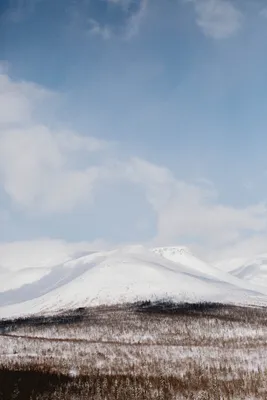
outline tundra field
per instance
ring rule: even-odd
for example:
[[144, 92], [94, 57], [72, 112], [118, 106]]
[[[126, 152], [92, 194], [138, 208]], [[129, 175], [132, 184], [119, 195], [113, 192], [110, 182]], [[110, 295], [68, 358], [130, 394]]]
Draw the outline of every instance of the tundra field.
[[146, 302], [132, 305], [86, 308], [52, 316], [0, 321], [0, 400], [16, 400], [89, 400], [208, 399], [267, 399], [267, 313], [264, 307], [243, 307], [215, 304], [190, 304], [154, 303]]

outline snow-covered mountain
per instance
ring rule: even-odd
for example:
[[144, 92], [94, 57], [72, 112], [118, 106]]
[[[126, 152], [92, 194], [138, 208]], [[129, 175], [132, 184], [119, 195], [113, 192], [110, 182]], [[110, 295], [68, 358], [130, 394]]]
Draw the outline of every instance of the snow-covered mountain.
[[55, 266], [60, 265], [89, 252], [88, 246], [86, 243], [74, 244], [68, 244], [59, 240], [38, 240], [31, 242], [16, 242], [8, 244], [0, 244], [0, 293], [9, 290], [16, 289], [24, 285], [30, 284], [41, 279], [50, 274]]
[[188, 267], [192, 267], [200, 272], [213, 276], [218, 275], [219, 271], [216, 267], [212, 266], [205, 262], [194, 256], [187, 247], [170, 247], [160, 247], [151, 249], [154, 253], [159, 255], [175, 263], [178, 263]]
[[140, 300], [169, 298], [175, 301], [213, 301], [227, 303], [235, 302], [244, 304], [267, 303], [267, 299], [264, 295], [265, 291], [249, 282], [215, 268], [198, 259], [185, 248], [158, 248], [150, 250], [140, 246], [130, 246], [110, 251], [93, 253], [70, 260], [54, 267], [38, 280], [31, 278], [30, 271], [23, 277], [21, 286], [16, 285], [11, 289], [0, 291], [0, 317], [8, 317], [36, 313], [53, 312], [80, 307], [104, 304], [111, 304], [136, 301]]
[[263, 254], [251, 259], [250, 259], [245, 262], [239, 267], [230, 272], [231, 274], [241, 279], [253, 284], [262, 286], [267, 289], [267, 254]]
[[235, 258], [225, 259], [221, 260], [214, 263], [213, 264], [215, 267], [221, 270], [231, 273], [236, 269], [244, 265], [248, 260], [248, 258], [246, 257], [233, 257]]

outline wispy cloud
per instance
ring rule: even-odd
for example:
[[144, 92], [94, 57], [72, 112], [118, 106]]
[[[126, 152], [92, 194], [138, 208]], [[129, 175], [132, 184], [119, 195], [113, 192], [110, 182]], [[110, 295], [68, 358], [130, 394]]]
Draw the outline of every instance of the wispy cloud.
[[244, 17], [240, 10], [230, 1], [226, 0], [188, 0], [194, 4], [196, 15], [196, 24], [200, 27], [204, 34], [215, 39], [225, 39], [233, 35], [240, 30]]
[[148, 3], [148, 0], [103, 0], [105, 12], [101, 13], [101, 18], [99, 18], [99, 14], [95, 11], [98, 7], [97, 0], [92, 0], [94, 1], [86, 3], [86, 7], [82, 7], [78, 2], [71, 10], [72, 17], [76, 19], [76, 25], [91, 35], [97, 35], [106, 40], [113, 38], [129, 39], [138, 34], [142, 21], [145, 17]]
[[[66, 0], [56, 0], [62, 8], [62, 15], [65, 19], [65, 13], [69, 15], [72, 25], [92, 35], [98, 35], [105, 39], [109, 39], [113, 37], [117, 37], [129, 39], [138, 33], [140, 25], [144, 17], [147, 6], [148, 0], [82, 0], [78, 1]], [[2, 16], [0, 12], [0, 18], [5, 21], [14, 23], [18, 23], [32, 16], [42, 2], [53, 3], [55, 0], [8, 0], [3, 8]]]
[[139, 8], [137, 12], [132, 14], [129, 19], [128, 24], [126, 31], [126, 39], [129, 39], [138, 34], [142, 21], [145, 17], [148, 5], [148, 0], [141, 0]]
[[106, 40], [111, 38], [112, 36], [112, 31], [110, 27], [106, 25], [102, 26], [101, 25], [100, 23], [95, 20], [90, 18], [88, 21], [89, 26], [88, 27], [88, 31], [90, 35], [95, 35], [100, 36], [104, 39]]

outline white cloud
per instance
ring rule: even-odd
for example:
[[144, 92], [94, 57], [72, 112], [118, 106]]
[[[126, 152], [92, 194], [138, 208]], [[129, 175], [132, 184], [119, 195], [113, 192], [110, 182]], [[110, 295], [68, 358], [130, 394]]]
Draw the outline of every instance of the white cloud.
[[263, 204], [258, 204], [242, 208], [235, 208], [231, 206], [221, 204], [218, 200], [218, 195], [212, 186], [206, 187], [194, 185], [177, 180], [168, 169], [154, 165], [142, 160], [137, 159], [133, 159], [125, 171], [129, 179], [143, 187], [148, 201], [156, 211], [158, 220], [156, 242], [160, 244], [165, 243], [179, 243], [185, 238], [186, 240], [203, 244], [207, 248], [219, 248], [232, 244], [236, 244], [244, 239], [248, 232], [251, 234], [264, 232], [267, 240], [267, 207]]
[[215, 39], [224, 39], [229, 37], [236, 33], [240, 29], [242, 25], [243, 17], [242, 12], [238, 10], [232, 2], [225, 0], [188, 0], [193, 2], [197, 18], [196, 21], [198, 26], [201, 28], [205, 35], [209, 36]]
[[147, 199], [154, 209], [157, 212], [163, 208], [168, 204], [173, 193], [174, 186], [176, 182], [170, 171], [166, 168], [157, 166], [146, 161], [137, 158], [133, 158], [127, 165], [123, 170], [126, 178], [134, 183], [142, 186], [146, 194]]
[[11, 243], [0, 243], [0, 267], [12, 271], [29, 268], [39, 268], [56, 266], [84, 252], [103, 250], [109, 248], [108, 244], [101, 240], [97, 240], [93, 242], [68, 243], [63, 240], [54, 240], [46, 238], [28, 241], [19, 241]]
[[[256, 255], [263, 254], [267, 254], [267, 234], [265, 233], [263, 234], [256, 234], [249, 237], [244, 237], [234, 243], [230, 243], [229, 245], [225, 245], [215, 249], [211, 248], [207, 251], [203, 254], [212, 262], [217, 262], [223, 260], [231, 260], [237, 257], [244, 260], [255, 257]], [[225, 261], [224, 265], [228, 265]]]
[[[222, 204], [212, 182], [193, 184], [177, 180], [169, 169], [138, 158], [124, 158], [123, 151], [115, 157], [109, 152], [110, 144], [94, 137], [80, 135], [76, 132], [55, 129], [37, 122], [34, 111], [39, 101], [47, 91], [32, 84], [14, 82], [2, 73], [0, 83], [0, 107], [12, 107], [15, 103], [14, 112], [9, 114], [7, 119], [0, 111], [0, 184], [14, 205], [33, 214], [71, 212], [84, 203], [93, 207], [94, 196], [99, 185], [115, 182], [126, 182], [141, 188], [157, 219], [157, 230], [154, 234], [154, 242], [161, 244], [181, 243], [188, 244], [196, 243], [209, 251], [222, 253], [231, 247], [241, 251], [244, 242], [251, 240], [251, 248], [262, 248], [263, 239], [253, 241], [253, 237], [267, 238], [267, 211], [264, 204], [256, 204], [243, 208]], [[107, 156], [103, 158], [103, 150]], [[120, 218], [118, 209], [118, 223]]]
[[33, 121], [32, 120], [34, 111], [37, 104], [49, 99], [53, 96], [53, 93], [35, 84], [26, 82], [18, 82], [12, 81], [6, 73], [4, 65], [0, 70], [0, 127], [6, 125], [25, 125]]
[[70, 211], [82, 202], [90, 200], [95, 182], [100, 178], [102, 167], [91, 166], [80, 170], [68, 165], [71, 159], [72, 153], [89, 152], [101, 148], [101, 142], [97, 143], [96, 139], [79, 137], [70, 133], [54, 132], [43, 126], [36, 125], [27, 129], [7, 130], [0, 133], [0, 178], [6, 192], [14, 202], [26, 209], [37, 209], [47, 212], [61, 212]]
[[[44, 212], [61, 212], [70, 211], [82, 202], [91, 200], [94, 185], [101, 175], [103, 167], [90, 164], [90, 153], [105, 150], [107, 145], [105, 141], [88, 136], [84, 137], [74, 132], [54, 130], [47, 126], [39, 124], [35, 121], [34, 112], [36, 105], [42, 99], [47, 96], [47, 91], [42, 88], [32, 84], [12, 82], [7, 75], [1, 74], [0, 79], [0, 183], [13, 202], [23, 208], [33, 211], [40, 210]], [[87, 166], [83, 169], [76, 168], [75, 158], [83, 156], [86, 152]]]
[[[209, 198], [204, 195], [198, 189], [185, 186], [182, 194], [178, 193], [176, 198], [174, 198], [166, 208], [160, 212], [158, 227], [159, 240], [172, 241], [176, 238], [186, 236], [196, 238], [205, 244], [214, 245], [227, 244], [240, 239], [246, 230], [258, 232], [265, 230], [267, 225], [267, 210], [262, 204], [242, 209], [236, 209], [232, 207], [210, 202]], [[196, 197], [192, 194], [196, 192]]]
[[82, 136], [74, 132], [66, 130], [57, 131], [53, 131], [50, 129], [49, 133], [54, 139], [60, 149], [65, 151], [69, 153], [70, 152], [77, 152], [81, 151], [88, 152], [95, 152], [104, 150], [110, 146], [106, 141], [90, 136]]

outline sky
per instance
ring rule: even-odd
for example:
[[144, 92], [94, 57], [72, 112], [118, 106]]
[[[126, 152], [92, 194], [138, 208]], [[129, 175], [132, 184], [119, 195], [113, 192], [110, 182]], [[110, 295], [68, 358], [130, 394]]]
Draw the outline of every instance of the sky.
[[267, 9], [265, 1], [256, 0], [1, 0], [0, 10], [0, 246], [41, 241], [56, 243], [87, 243], [94, 247], [138, 243], [149, 245], [186, 245], [207, 259], [217, 259], [267, 252], [267, 74]]

